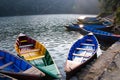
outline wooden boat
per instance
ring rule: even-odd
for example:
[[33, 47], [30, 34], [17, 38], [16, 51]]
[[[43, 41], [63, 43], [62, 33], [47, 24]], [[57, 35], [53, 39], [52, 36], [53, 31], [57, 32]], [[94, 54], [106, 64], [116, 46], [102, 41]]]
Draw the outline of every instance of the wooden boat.
[[115, 34], [109, 31], [113, 31], [111, 29], [113, 28], [111, 27], [97, 28], [96, 29], [92, 26], [94, 25], [84, 25], [84, 27], [80, 28], [89, 33], [90, 32], [94, 33], [94, 34], [99, 40], [103, 40], [105, 42], [112, 43], [117, 41], [120, 40], [120, 35], [116, 34]]
[[19, 56], [23, 58], [29, 62], [29, 63], [33, 65], [40, 70], [45, 73], [47, 78], [49, 78], [49, 80], [52, 79], [59, 79], [61, 76], [59, 71], [56, 65], [51, 56], [45, 47], [39, 42], [29, 37], [24, 34], [20, 33], [17, 39], [15, 44], [15, 48]]
[[81, 29], [79, 25], [77, 24], [74, 24], [70, 25], [65, 25], [66, 29], [70, 31], [80, 31]]
[[71, 76], [75, 75], [76, 72], [80, 70], [80, 69], [86, 65], [91, 61], [97, 57], [98, 43], [98, 42], [95, 36], [91, 33], [88, 34], [82, 38], [76, 41], [72, 46], [69, 52], [67, 60], [65, 64], [65, 68], [66, 76], [67, 76], [66, 79], [69, 79]]
[[79, 19], [78, 17], [77, 21], [78, 19], [77, 23], [80, 24], [98, 24], [102, 25], [102, 22], [100, 21], [101, 20], [95, 17], [86, 17], [83, 19]]
[[111, 32], [110, 32], [112, 27], [110, 27], [103, 25], [87, 25], [89, 24], [85, 25], [87, 24], [83, 25], [76, 24], [74, 27], [74, 25], [72, 26], [68, 26], [67, 29], [74, 31], [80, 31], [81, 33], [85, 33], [85, 34], [90, 32], [94, 33], [94, 34], [98, 39], [99, 41], [103, 40], [101, 41], [112, 43], [118, 41], [120, 39], [120, 35], [116, 34], [114, 34]]
[[45, 75], [45, 74], [33, 66], [32, 66], [27, 62], [22, 59], [20, 59], [20, 58], [9, 53], [4, 51], [0, 50], [0, 73], [7, 75], [20, 80], [42, 80]]
[[95, 25], [93, 24], [98, 25], [107, 25], [105, 26], [110, 25], [112, 25], [112, 22], [109, 20], [105, 18], [101, 18], [93, 17], [87, 17], [83, 19], [79, 19], [78, 17], [77, 21], [78, 19], [77, 23], [80, 24], [90, 24]]
[[99, 29], [97, 28], [101, 29], [99, 28], [105, 28], [107, 26], [103, 25], [94, 25], [96, 24], [92, 25], [85, 25], [73, 24], [74, 25], [70, 25], [64, 26], [68, 29], [66, 30], [76, 31], [80, 31], [84, 29], [80, 29], [85, 26], [87, 27], [91, 27], [95, 29]]

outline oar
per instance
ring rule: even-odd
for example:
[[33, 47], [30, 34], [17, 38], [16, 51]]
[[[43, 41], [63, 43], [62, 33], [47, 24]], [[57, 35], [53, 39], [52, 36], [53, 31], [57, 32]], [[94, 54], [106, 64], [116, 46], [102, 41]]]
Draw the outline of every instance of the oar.
[[44, 80], [44, 77], [39, 76], [41, 75], [36, 74], [32, 74], [22, 73], [18, 73], [5, 71], [0, 70], [0, 74], [1, 72], [2, 74], [10, 76], [19, 80]]

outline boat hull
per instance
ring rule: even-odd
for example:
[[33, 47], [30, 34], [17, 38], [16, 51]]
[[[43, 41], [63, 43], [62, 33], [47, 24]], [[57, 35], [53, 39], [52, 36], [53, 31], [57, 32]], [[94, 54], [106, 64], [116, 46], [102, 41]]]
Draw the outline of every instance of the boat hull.
[[72, 24], [74, 25], [69, 25], [65, 26], [67, 30], [72, 31], [80, 31], [81, 29], [78, 24]]
[[91, 62], [97, 58], [97, 53], [94, 54], [96, 55], [94, 55], [88, 60], [84, 63], [80, 65], [71, 71], [70, 72], [66, 72], [66, 80], [68, 80], [73, 76], [79, 71], [87, 65], [91, 63], [89, 62]]
[[[89, 27], [85, 26], [82, 28], [81, 27], [82, 30], [89, 33], [90, 32], [94, 33], [94, 34], [98, 39], [100, 41], [108, 42], [109, 43], [113, 43], [119, 40], [120, 40], [120, 35], [114, 34], [103, 30], [107, 28], [107, 27], [105, 28], [95, 29], [91, 27], [87, 26]], [[111, 28], [109, 26], [108, 29], [111, 30]], [[92, 26], [92, 25], [91, 24], [91, 26]]]

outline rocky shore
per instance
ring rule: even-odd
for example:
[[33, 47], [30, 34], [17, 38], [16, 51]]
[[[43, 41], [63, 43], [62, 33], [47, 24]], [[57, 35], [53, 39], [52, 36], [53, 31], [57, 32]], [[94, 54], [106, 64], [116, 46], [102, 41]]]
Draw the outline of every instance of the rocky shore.
[[104, 52], [103, 53], [101, 56], [98, 56], [100, 57], [88, 65], [87, 64], [87, 68], [83, 69], [82, 69], [80, 73], [78, 73], [78, 79], [81, 80], [120, 80], [119, 73], [120, 75], [120, 43], [119, 41], [115, 43], [109, 48]]

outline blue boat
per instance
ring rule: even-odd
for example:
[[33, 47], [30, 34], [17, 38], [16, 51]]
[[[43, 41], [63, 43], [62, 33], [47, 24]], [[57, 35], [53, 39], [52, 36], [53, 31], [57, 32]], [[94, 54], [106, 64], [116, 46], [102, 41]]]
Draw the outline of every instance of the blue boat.
[[115, 42], [119, 40], [120, 40], [120, 35], [116, 34], [111, 33], [113, 32], [109, 32], [107, 31], [111, 31], [112, 27], [98, 28], [94, 28], [94, 25], [84, 25], [84, 27], [80, 28], [87, 32], [90, 32], [94, 33], [95, 36], [100, 40], [102, 40], [106, 42], [111, 42], [109, 43], [114, 42]]
[[66, 25], [64, 26], [68, 29], [66, 30], [73, 31], [80, 31], [81, 30], [80, 25], [76, 24], [72, 24], [70, 25]]
[[77, 31], [81, 31], [82, 29], [81, 28], [85, 26], [87, 27], [91, 27], [95, 29], [105, 28], [107, 26], [103, 25], [99, 25], [95, 24], [93, 25], [89, 24], [88, 26], [88, 24], [82, 25], [76, 24], [72, 24], [74, 25], [70, 25], [64, 26], [68, 29], [66, 30]]
[[105, 25], [94, 25], [96, 24], [92, 25], [88, 24], [90, 25], [87, 24], [83, 25], [73, 24], [75, 25], [70, 26], [72, 25], [65, 27], [69, 30], [76, 31], [80, 31], [82, 34], [83, 32], [86, 33], [92, 32], [98, 39], [99, 40], [104, 40], [102, 41], [112, 43], [117, 41], [120, 40], [120, 35], [116, 34], [114, 34], [111, 32], [110, 32], [112, 27], [109, 27]]
[[44, 79], [45, 74], [36, 68], [32, 66], [28, 63], [22, 59], [18, 58], [20, 57], [14, 56], [14, 55], [9, 53], [5, 51], [0, 50], [0, 73], [2, 73], [2, 74], [10, 76], [19, 80], [40, 80]]
[[65, 68], [66, 76], [67, 76], [66, 78], [68, 79], [72, 76], [78, 71], [86, 65], [91, 61], [96, 58], [97, 58], [98, 43], [98, 41], [94, 35], [92, 34], [94, 33], [89, 33], [82, 38], [77, 40], [72, 46], [70, 50], [65, 64]]

